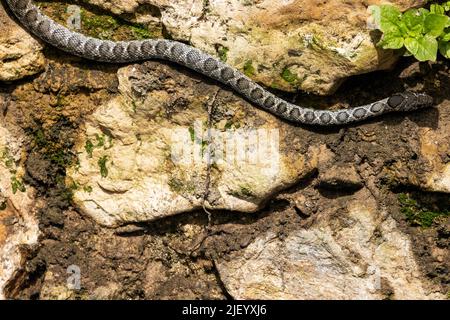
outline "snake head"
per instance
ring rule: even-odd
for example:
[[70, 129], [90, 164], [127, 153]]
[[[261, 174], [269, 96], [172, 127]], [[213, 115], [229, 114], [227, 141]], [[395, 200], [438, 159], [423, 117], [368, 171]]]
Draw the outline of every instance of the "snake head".
[[433, 106], [433, 98], [425, 93], [417, 93], [409, 91], [404, 92], [395, 94], [390, 97], [387, 102], [388, 106], [394, 111], [410, 111], [419, 109], [426, 108]]

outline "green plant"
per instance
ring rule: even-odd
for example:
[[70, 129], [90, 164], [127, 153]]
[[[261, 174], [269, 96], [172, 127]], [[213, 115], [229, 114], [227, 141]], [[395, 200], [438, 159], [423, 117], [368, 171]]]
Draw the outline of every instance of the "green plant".
[[25, 186], [21, 180], [17, 179], [17, 177], [16, 176], [12, 176], [11, 179], [11, 185], [13, 193], [14, 194], [18, 193], [16, 192], [18, 191], [23, 192], [27, 191], [26, 190]]
[[150, 39], [156, 37], [143, 25], [142, 25], [136, 24], [138, 25], [133, 25], [132, 24], [131, 29], [135, 38], [139, 40]]
[[410, 9], [402, 13], [399, 9], [391, 5], [369, 6], [376, 28], [382, 31], [383, 35], [378, 45], [384, 49], [405, 49], [405, 55], [413, 55], [418, 61], [435, 61], [437, 57], [438, 51], [446, 58], [450, 58], [450, 18], [448, 14], [450, 10], [450, 1], [439, 4], [431, 4], [429, 9], [422, 8], [416, 9]]
[[92, 157], [93, 152], [94, 148], [94, 145], [91, 140], [88, 139], [85, 144], [85, 149], [88, 154], [91, 159]]
[[282, 72], [281, 75], [281, 76], [286, 82], [291, 83], [295, 83], [299, 80], [298, 79], [297, 75], [292, 72], [288, 67], [285, 67]]
[[225, 62], [227, 61], [227, 57], [229, 49], [229, 48], [221, 46], [217, 50], [219, 58], [221, 61]]
[[108, 162], [108, 157], [106, 156], [102, 156], [98, 161], [98, 163], [100, 170], [101, 177], [106, 178], [108, 175], [108, 170], [106, 166], [107, 160]]
[[102, 148], [106, 150], [112, 147], [113, 143], [112, 138], [111, 136], [107, 136], [108, 138], [108, 145], [109, 143], [108, 147], [105, 142], [105, 135], [100, 135], [96, 133], [95, 136], [96, 140], [96, 144], [94, 144], [89, 138], [86, 142], [85, 145], [85, 149], [89, 156], [89, 158], [92, 158], [94, 149], [98, 148]]
[[243, 70], [245, 75], [246, 75], [250, 77], [254, 75], [256, 71], [253, 65], [253, 64], [252, 60], [248, 60], [244, 65]]
[[400, 210], [405, 216], [408, 222], [409, 222], [413, 225], [415, 225], [427, 228], [432, 226], [433, 222], [440, 217], [446, 217], [450, 216], [450, 211], [446, 209], [439, 210], [435, 210], [431, 209], [427, 206], [419, 202], [408, 194], [401, 193], [398, 195], [398, 199], [400, 206]]

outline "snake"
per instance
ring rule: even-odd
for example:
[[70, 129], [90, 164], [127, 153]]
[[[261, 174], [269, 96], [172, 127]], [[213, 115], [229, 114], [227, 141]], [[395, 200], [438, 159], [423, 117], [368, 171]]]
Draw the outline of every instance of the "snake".
[[10, 9], [24, 27], [30, 32], [45, 42], [67, 53], [91, 60], [108, 63], [133, 63], [146, 60], [155, 59], [169, 61], [186, 67], [232, 88], [239, 94], [266, 111], [294, 123], [318, 126], [338, 126], [361, 121], [390, 112], [406, 112], [433, 106], [433, 98], [425, 93], [406, 91], [394, 94], [387, 98], [364, 105], [342, 109], [332, 110], [322, 110], [296, 105], [281, 98], [266, 89], [235, 68], [215, 57], [203, 51], [182, 42], [166, 39], [153, 39], [122, 41], [112, 41], [89, 37], [69, 29], [57, 23], [47, 16], [30, 0], [5, 0]]

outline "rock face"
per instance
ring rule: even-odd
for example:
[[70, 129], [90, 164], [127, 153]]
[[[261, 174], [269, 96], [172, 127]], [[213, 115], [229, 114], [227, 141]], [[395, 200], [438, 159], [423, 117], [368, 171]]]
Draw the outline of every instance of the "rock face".
[[43, 48], [41, 44], [15, 23], [11, 19], [6, 13], [4, 8], [0, 5], [0, 23], [1, 27], [0, 42], [0, 81], [8, 81], [17, 80], [37, 73], [43, 70], [45, 61], [42, 52]]
[[436, 130], [423, 129], [420, 134], [421, 152], [426, 160], [426, 164], [432, 173], [423, 175], [423, 183], [417, 183], [417, 179], [413, 179], [413, 184], [422, 186], [431, 191], [439, 192], [450, 193], [450, 164], [449, 160], [450, 154], [449, 155], [450, 145], [450, 129], [448, 126], [444, 126], [442, 121]]
[[450, 139], [450, 129], [445, 124], [448, 120], [448, 116], [445, 111], [450, 106], [447, 100], [442, 105], [443, 112], [440, 114], [443, 120], [438, 122], [433, 128], [428, 127], [420, 128], [417, 141], [408, 141], [417, 145], [420, 162], [420, 165], [413, 167], [408, 166], [400, 159], [385, 169], [386, 174], [395, 180], [407, 185], [415, 186], [421, 189], [435, 192], [450, 193], [450, 165], [449, 161]]
[[17, 166], [21, 153], [21, 140], [20, 136], [11, 134], [3, 125], [0, 120], [0, 299], [4, 299], [4, 286], [19, 269], [23, 267], [24, 263], [21, 247], [23, 246], [36, 244], [39, 233], [38, 228], [38, 223], [35, 216], [35, 202], [33, 189], [25, 186], [21, 178], [24, 172], [22, 167]]
[[[78, 158], [77, 165], [70, 170], [68, 176], [78, 187], [74, 194], [75, 203], [100, 223], [111, 226], [129, 222], [145, 221], [202, 208], [255, 212], [270, 195], [291, 185], [314, 170], [320, 153], [320, 146], [314, 147], [304, 156], [288, 142], [287, 132], [288, 126], [263, 111], [254, 109], [242, 99], [233, 97], [230, 92], [217, 89], [210, 85], [194, 82], [188, 76], [173, 72], [153, 62], [141, 64], [119, 70], [119, 86], [120, 96], [99, 107], [87, 121], [84, 136], [80, 139], [77, 150]], [[214, 119], [208, 120], [208, 109], [214, 108]], [[183, 84], [183, 90], [177, 90], [177, 84]]]
[[[387, 297], [397, 299], [429, 299], [444, 298], [436, 292], [431, 283], [420, 278], [420, 270], [414, 258], [411, 242], [406, 235], [399, 231], [397, 224], [387, 211], [377, 207], [377, 203], [367, 190], [356, 193], [344, 205], [337, 200], [329, 202], [331, 209], [323, 209], [311, 227], [291, 231], [286, 237], [281, 239], [277, 234], [270, 232], [262, 234], [246, 248], [229, 256], [226, 260], [219, 260], [217, 264], [221, 277], [230, 294], [236, 299], [386, 299]], [[337, 214], [336, 208], [341, 208]]]
[[[240, 69], [252, 78], [266, 86], [282, 90], [293, 91], [298, 89], [321, 94], [332, 94], [346, 77], [376, 70], [389, 68], [396, 59], [392, 52], [376, 50], [373, 37], [365, 25], [368, 18], [367, 5], [378, 4], [382, 1], [348, 1], [344, 4], [340, 1], [297, 0], [285, 1], [262, 0], [264, 1], [215, 0], [205, 1], [201, 0], [179, 1], [157, 0], [135, 1], [110, 1], [96, 0], [92, 3], [119, 14], [131, 14], [136, 21], [145, 22], [155, 21], [152, 15], [143, 15], [140, 11], [148, 12], [146, 5], [158, 8], [161, 21], [172, 38], [189, 42], [196, 47], [220, 57], [228, 63]], [[405, 8], [423, 4], [423, 1], [413, 0], [409, 1], [390, 1], [395, 5]]]
[[[404, 60], [390, 73], [359, 76], [346, 82], [333, 97], [286, 95], [287, 99], [316, 108], [343, 108], [376, 100], [405, 89], [425, 91], [436, 99], [436, 108], [404, 114], [391, 114], [355, 125], [338, 128], [297, 127], [259, 109], [218, 84], [173, 64], [157, 61], [121, 66], [97, 63], [64, 55], [50, 48], [45, 51], [46, 71], [24, 80], [0, 84], [0, 298], [83, 299], [250, 299], [446, 299], [450, 290], [450, 203], [449, 190], [450, 66], [443, 61], [427, 64]], [[361, 56], [367, 34], [363, 27], [358, 27], [361, 35], [338, 41], [343, 27], [350, 36], [360, 21], [365, 23], [365, 7], [377, 1], [277, 1], [208, 1], [95, 1], [89, 1], [133, 21], [157, 23], [162, 20], [171, 36], [189, 40], [252, 74], [254, 78], [271, 86], [289, 64], [285, 79], [295, 79], [290, 63], [309, 70], [308, 77], [298, 86], [308, 86], [319, 78], [312, 91], [330, 92], [337, 84], [344, 69], [346, 74], [365, 72], [385, 63], [373, 56], [373, 47]], [[324, 32], [337, 52], [332, 56], [328, 47], [306, 46], [301, 40], [305, 32]], [[363, 39], [354, 56], [344, 59], [350, 44]], [[104, 27], [96, 13], [89, 12], [94, 31]], [[54, 2], [42, 4], [51, 14], [66, 6]], [[68, 286], [72, 275], [79, 274], [80, 287]], [[116, 22], [107, 18], [109, 33], [116, 33]], [[135, 25], [122, 25], [130, 33], [143, 31]], [[421, 1], [395, 1], [406, 8]], [[27, 46], [18, 48], [18, 57], [28, 56]], [[337, 61], [327, 72], [323, 61]], [[305, 46], [305, 56], [290, 50]], [[205, 34], [211, 24], [219, 34]], [[293, 90], [288, 80], [282, 89]], [[282, 64], [273, 63], [278, 55]]]

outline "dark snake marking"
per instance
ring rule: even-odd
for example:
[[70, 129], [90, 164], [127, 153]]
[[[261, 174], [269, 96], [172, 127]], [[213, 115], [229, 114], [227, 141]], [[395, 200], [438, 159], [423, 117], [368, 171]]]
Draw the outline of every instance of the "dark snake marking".
[[198, 72], [232, 87], [237, 92], [262, 108], [282, 118], [298, 123], [323, 126], [336, 125], [342, 125], [363, 120], [389, 112], [399, 112], [415, 110], [432, 106], [433, 102], [431, 97], [422, 93], [405, 92], [396, 94], [388, 98], [365, 105], [332, 111], [316, 110], [292, 104], [272, 94], [237, 70], [217, 59], [193, 47], [176, 41], [161, 39], [156, 39], [137, 41], [127, 41], [115, 42], [88, 37], [70, 30], [60, 25], [41, 13], [31, 0], [5, 0], [12, 11], [26, 28], [34, 34], [52, 45], [66, 52], [97, 61], [114, 63], [133, 62], [155, 58], [167, 60], [178, 63]]

